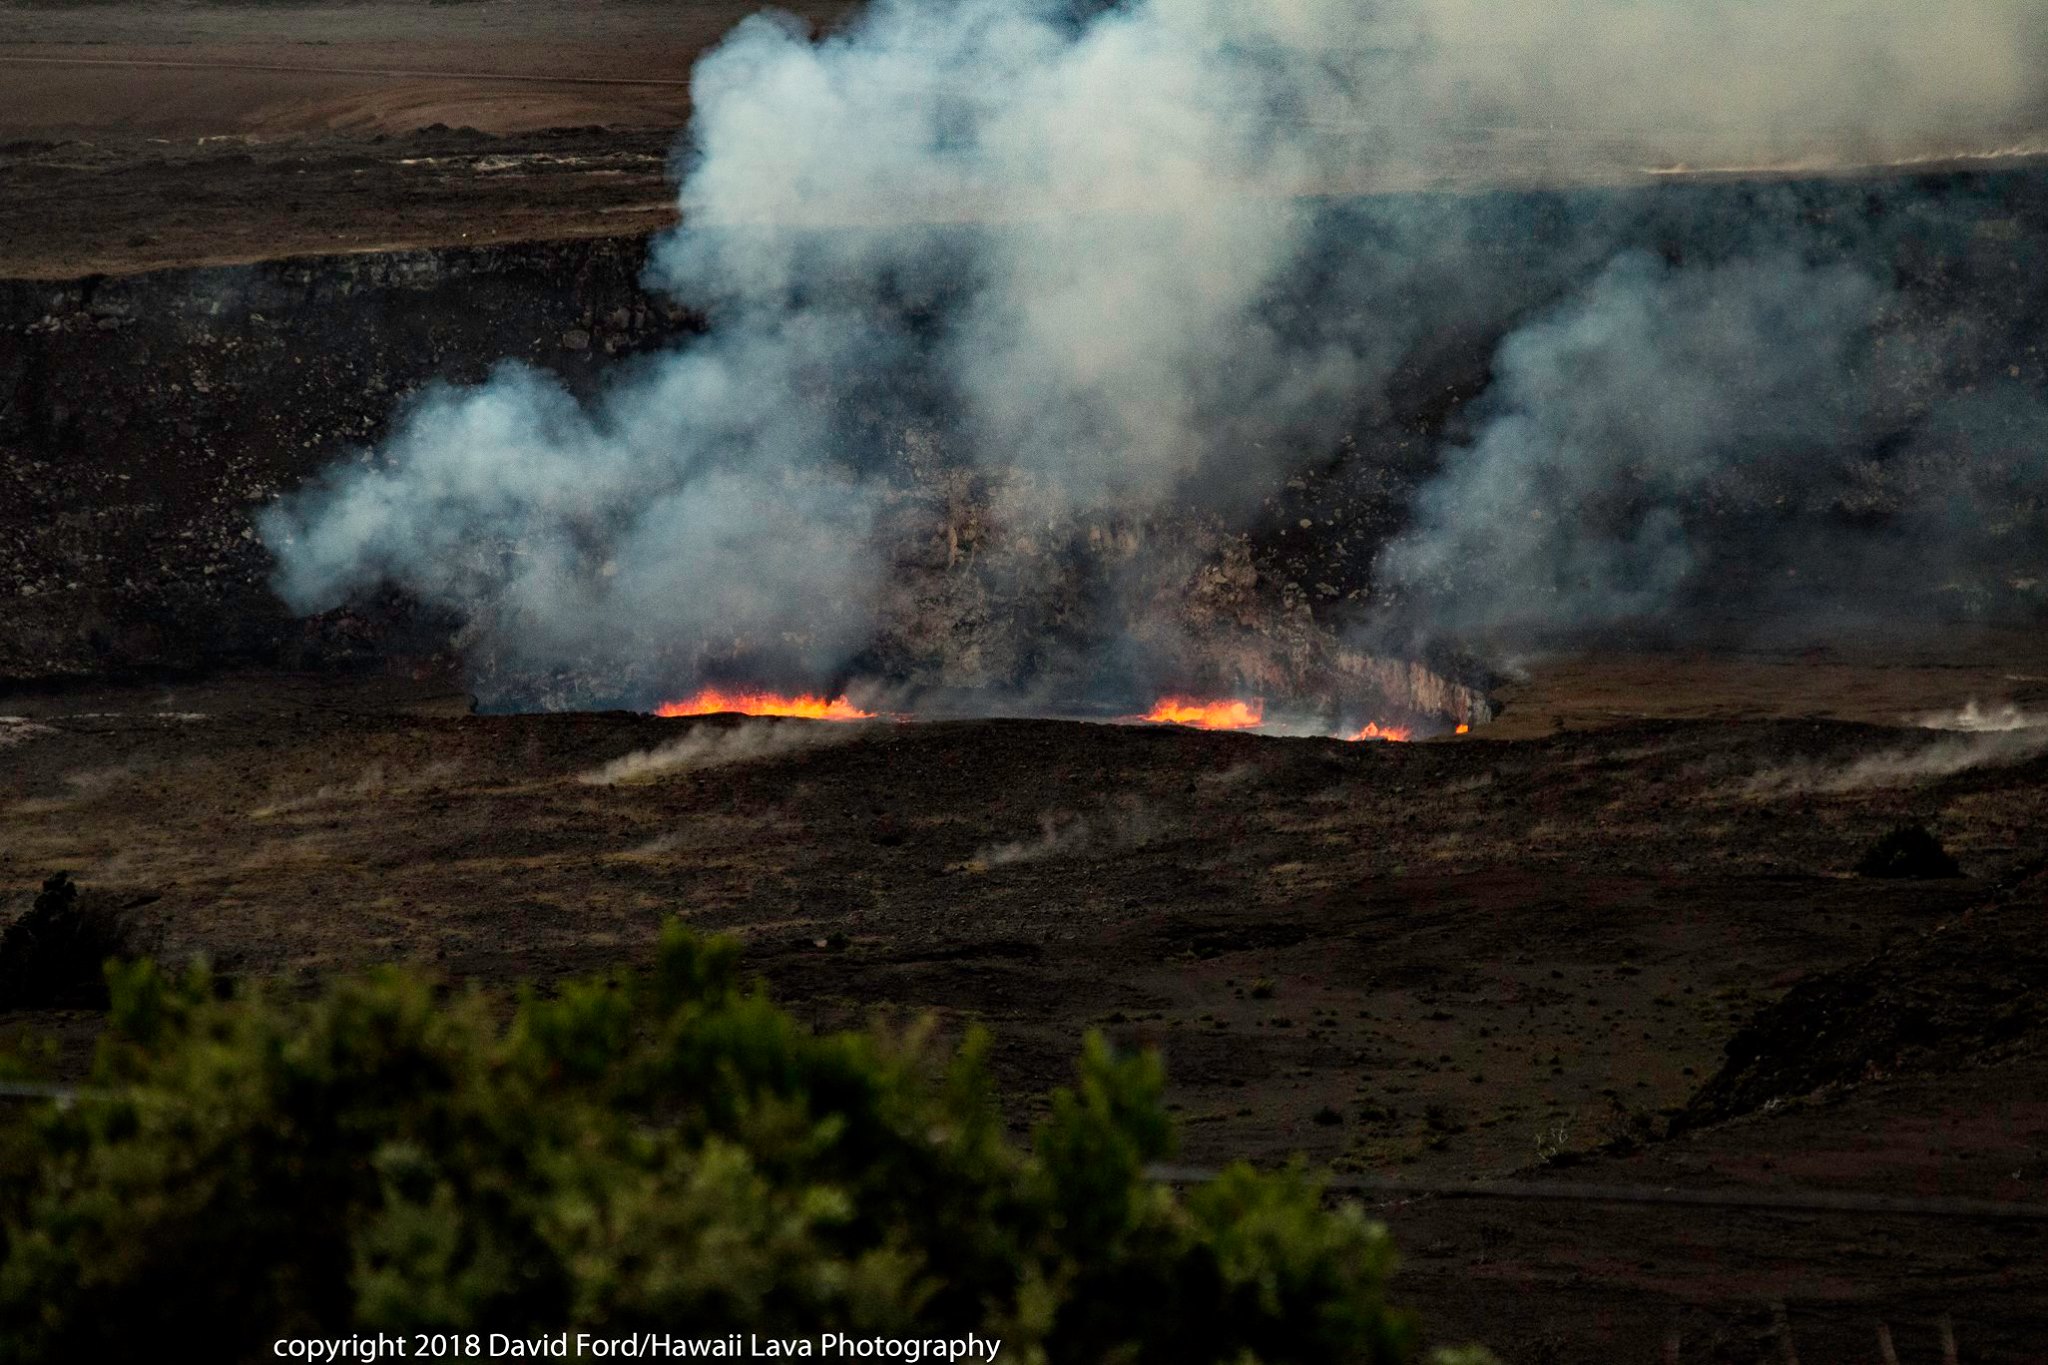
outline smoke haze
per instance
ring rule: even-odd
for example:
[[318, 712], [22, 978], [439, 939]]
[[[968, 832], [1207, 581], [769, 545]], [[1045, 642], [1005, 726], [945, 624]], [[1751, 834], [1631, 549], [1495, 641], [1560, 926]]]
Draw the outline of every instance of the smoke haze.
[[[683, 226], [658, 243], [651, 281], [709, 320], [706, 336], [618, 373], [599, 399], [579, 403], [542, 371], [508, 364], [481, 387], [428, 394], [380, 451], [343, 464], [262, 519], [286, 602], [313, 613], [384, 582], [463, 615], [472, 667], [530, 705], [642, 701], [721, 673], [828, 683], [870, 651], [900, 567], [885, 535], [927, 457], [972, 477], [992, 532], [1018, 543], [1083, 527], [1137, 527], [1095, 591], [1118, 616], [1089, 649], [1127, 652], [1156, 634], [1161, 573], [1184, 568], [1145, 526], [1188, 509], [1235, 528], [1301, 464], [1325, 462], [1362, 427], [1393, 420], [1434, 337], [1503, 335], [1468, 429], [1448, 432], [1350, 627], [1375, 640], [1549, 636], [1666, 610], [1700, 590], [1700, 506], [1760, 510], [1826, 553], [1806, 570], [1839, 583], [1894, 563], [1902, 545], [1964, 573], [2012, 543], [2034, 546], [2044, 415], [2031, 374], [1999, 394], [1950, 394], [1936, 349], [1989, 345], [1908, 313], [1882, 253], [1894, 239], [1835, 227], [1824, 248], [1790, 228], [1690, 222], [1716, 259], [1675, 263], [1640, 249], [1643, 209], [1581, 198], [1471, 193], [1479, 187], [1638, 180], [1646, 167], [1835, 163], [1999, 149], [2038, 130], [2048, 14], [2020, 0], [1650, 4], [1611, 0], [1508, 6], [1441, 0], [1371, 5], [1154, 0], [1085, 12], [1029, 0], [883, 0], [822, 41], [773, 15], [746, 20], [693, 74], [694, 120], [677, 159]], [[1883, 533], [1835, 536], [1839, 509], [1872, 479], [1886, 483]], [[1045, 559], [1014, 555], [992, 590], [1006, 601], [1044, 595]], [[1900, 456], [1876, 470], [1865, 456], [1876, 439]]]
[[1837, 794], [1862, 790], [1914, 786], [1981, 769], [2014, 766], [2034, 760], [2048, 751], [2048, 736], [2036, 731], [1995, 731], [1973, 733], [1920, 746], [1879, 752], [1844, 763], [1827, 764], [1802, 762], [1771, 769], [1752, 778], [1741, 790], [1749, 797], [1774, 797], [1803, 793]]
[[2048, 716], [2027, 712], [2011, 702], [1986, 707], [1972, 698], [1958, 711], [1924, 716], [1917, 722], [1922, 728], [1973, 733], [2006, 733], [2048, 727]]
[[760, 761], [802, 752], [851, 739], [858, 731], [856, 727], [750, 721], [734, 726], [694, 725], [682, 737], [654, 748], [633, 751], [577, 776], [584, 785], [609, 786], [645, 784], [675, 774]]

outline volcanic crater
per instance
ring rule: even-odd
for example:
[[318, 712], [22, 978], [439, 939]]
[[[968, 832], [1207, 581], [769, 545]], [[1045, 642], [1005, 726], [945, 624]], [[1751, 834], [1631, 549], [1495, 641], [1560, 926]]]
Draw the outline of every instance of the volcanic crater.
[[[1994, 556], [1898, 579], [1886, 600], [1817, 601], [1778, 550], [1798, 479], [1763, 465], [1707, 488], [1690, 528], [1700, 570], [1666, 612], [1508, 650], [1423, 633], [1373, 575], [1449, 445], [1474, 438], [1505, 337], [1585, 281], [1569, 225], [1621, 223], [1601, 248], [1671, 262], [1713, 257], [1731, 220], [1816, 232], [1839, 253], [1871, 253], [1900, 291], [1893, 336], [1970, 338], [1899, 385], [1922, 416], [1936, 385], [2042, 387], [2048, 173], [2033, 162], [1478, 191], [1489, 220], [1538, 226], [1487, 241], [1506, 288], [1418, 336], [1337, 442], [1304, 450], [1246, 507], [1191, 506], [1148, 518], [997, 516], [1015, 500], [921, 427], [884, 430], [887, 494], [875, 536], [890, 570], [868, 634], [824, 675], [775, 668], [802, 643], [743, 640], [616, 674], [614, 639], [589, 660], [527, 657], [519, 635], [390, 583], [305, 618], [280, 602], [259, 515], [330, 470], [372, 460], [410, 410], [517, 357], [588, 399], [618, 370], [689, 346], [711, 323], [646, 282], [670, 125], [327, 130], [298, 144], [192, 148], [159, 162], [117, 137], [0, 147], [0, 184], [64, 183], [106, 231], [38, 230], [23, 194], [0, 208], [0, 900], [9, 923], [32, 923], [45, 879], [66, 870], [130, 950], [296, 982], [392, 959], [499, 986], [639, 961], [670, 918], [738, 936], [776, 996], [814, 1024], [932, 1014], [946, 1030], [988, 1024], [1012, 1116], [1026, 1122], [1088, 1028], [1165, 1053], [1187, 1162], [1314, 1160], [1357, 1180], [1408, 1256], [1397, 1288], [1443, 1342], [1484, 1340], [1509, 1360], [1757, 1361], [1796, 1338], [1809, 1360], [1867, 1359], [1879, 1319], [1923, 1359], [1944, 1323], [1972, 1361], [2038, 1361], [2048, 1332], [2048, 1220], [2048, 1041], [2038, 1004], [2048, 798], [2048, 662], [2035, 601], [2044, 566], [2026, 487]], [[154, 240], [131, 241], [195, 175], [248, 191], [290, 156], [307, 161], [302, 208], [245, 195], [228, 252], [170, 212]], [[1927, 468], [1895, 461], [1903, 428], [1873, 433], [1867, 480], [1825, 506], [1828, 531], [1913, 524]], [[63, 1067], [82, 1069], [102, 1016], [65, 994], [0, 999], [0, 1023], [54, 1037]], [[1930, 830], [1964, 875], [1925, 880], [1858, 876], [1872, 845], [1905, 825]], [[1786, 1191], [2001, 1202], [2013, 1217], [1771, 1206]], [[417, 235], [325, 245], [312, 218], [371, 230], [378, 197], [415, 206]], [[1721, 1198], [1683, 1211], [1603, 1196], [1618, 1187]], [[1542, 1189], [1542, 1206], [1455, 1195], [1482, 1180]], [[507, 177], [523, 178], [532, 215], [490, 232]], [[499, 155], [486, 191], [444, 168]]]

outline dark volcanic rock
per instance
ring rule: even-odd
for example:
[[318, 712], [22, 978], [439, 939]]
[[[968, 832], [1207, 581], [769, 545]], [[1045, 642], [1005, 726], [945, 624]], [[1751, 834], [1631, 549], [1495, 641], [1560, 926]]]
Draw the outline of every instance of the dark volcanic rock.
[[306, 665], [359, 657], [362, 611], [308, 627], [294, 620], [267, 587], [271, 561], [255, 535], [252, 517], [273, 498], [378, 443], [413, 395], [436, 383], [475, 383], [508, 358], [554, 371], [571, 389], [588, 393], [607, 358], [655, 348], [696, 325], [681, 309], [640, 289], [646, 241], [616, 238], [313, 258], [67, 281], [0, 280], [0, 678], [31, 679], [194, 667], [243, 658]]
[[1903, 1070], [1967, 1066], [2000, 1059], [2018, 1049], [2037, 1049], [2048, 1036], [2048, 915], [2040, 905], [2038, 878], [2033, 901], [1970, 912], [1924, 937], [1862, 964], [1800, 983], [1729, 1040], [1724, 1067], [1694, 1096], [1680, 1126], [1696, 1127], [1755, 1111], [1832, 1086], [1852, 1085]]
[[65, 1008], [103, 1008], [108, 1000], [102, 965], [109, 959], [134, 955], [135, 933], [124, 912], [133, 905], [82, 890], [61, 871], [45, 881], [31, 908], [8, 926], [0, 941], [0, 1009]]
[[1921, 825], [1897, 827], [1878, 840], [1859, 862], [1856, 869], [1859, 875], [1876, 878], [1931, 879], [1953, 878], [1962, 876], [1960, 867], [1935, 836]]
[[[426, 388], [477, 382], [506, 359], [538, 366], [588, 395], [618, 359], [662, 348], [701, 325], [672, 300], [642, 288], [647, 239], [624, 237], [318, 257], [66, 281], [0, 280], [0, 680], [49, 679], [252, 661], [315, 665], [446, 652], [448, 623], [382, 605], [301, 624], [273, 597], [253, 515], [340, 460], [367, 458]], [[1193, 665], [1161, 686], [1221, 680], [1300, 700], [1405, 662], [1338, 656], [1343, 633], [1372, 606], [1393, 640], [1429, 637], [1426, 594], [1376, 598], [1372, 566], [1446, 445], [1468, 439], [1500, 339], [1625, 251], [1712, 262], [1792, 239], [1890, 282], [1900, 293], [1901, 336], [1943, 339], [1901, 382], [1914, 411], [1963, 386], [2043, 384], [2038, 323], [2048, 291], [2036, 266], [2048, 247], [2048, 172], [2021, 169], [1758, 184], [1712, 181], [1644, 188], [1495, 192], [1476, 208], [1487, 222], [1554, 225], [1536, 238], [1510, 231], [1473, 259], [1502, 288], [1420, 309], [1414, 335], [1395, 336], [1384, 391], [1354, 395], [1335, 448], [1310, 450], [1213, 516], [1176, 506], [1151, 519], [1000, 529], [962, 451], [920, 451], [920, 431], [885, 432], [900, 500], [882, 531], [903, 578], [859, 670], [925, 687], [971, 689], [1030, 679], [1044, 695], [1067, 689], [1042, 657], [1142, 633], [1073, 606], [1078, 599], [1120, 597], [1154, 638], [1136, 638], [1139, 655], [1173, 659], [1181, 638], [1195, 641]], [[1689, 528], [1706, 597], [1634, 628], [1692, 641], [1702, 620], [1733, 602], [1779, 602], [1791, 566], [1758, 551], [1758, 535], [1782, 516], [1786, 490], [1747, 474], [1717, 483]], [[1871, 472], [1826, 513], [1847, 530], [1883, 526], [1913, 513], [1878, 449]], [[1440, 667], [1429, 677], [1385, 676], [1380, 694], [1440, 719], [1485, 719]], [[2015, 583], [2039, 581], [2032, 559], [1970, 582], [1958, 601], [1973, 611], [2032, 609]], [[1354, 325], [1317, 317], [1309, 299], [1273, 299], [1273, 325]]]

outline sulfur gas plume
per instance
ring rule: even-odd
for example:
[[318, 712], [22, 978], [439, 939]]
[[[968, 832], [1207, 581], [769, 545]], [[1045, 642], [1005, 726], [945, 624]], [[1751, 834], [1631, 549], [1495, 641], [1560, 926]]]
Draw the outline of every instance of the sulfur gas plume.
[[[1421, 631], [1526, 643], [1658, 619], [1686, 621], [1730, 611], [1812, 632], [1828, 624], [2039, 610], [2048, 555], [2048, 409], [2030, 336], [1990, 339], [1954, 316], [1930, 316], [1871, 261], [1850, 254], [1823, 261], [1780, 247], [1685, 267], [1630, 253], [1501, 342], [1469, 439], [1449, 444], [1402, 532], [1382, 553], [1376, 571], [1384, 594], [1412, 596], [1402, 610]], [[2021, 353], [2032, 372], [1990, 369], [1984, 356]]]
[[[693, 73], [694, 120], [677, 158], [683, 225], [659, 243], [652, 280], [707, 320], [707, 332], [669, 354], [620, 366], [597, 398], [579, 402], [542, 371], [510, 363], [481, 386], [428, 394], [383, 448], [340, 464], [262, 519], [286, 602], [313, 613], [384, 583], [459, 614], [479, 689], [500, 705], [649, 704], [712, 684], [834, 694], [862, 674], [987, 689], [1102, 689], [1143, 704], [1177, 684], [1310, 691], [1337, 676], [1340, 633], [1402, 646], [1551, 634], [1669, 610], [1704, 591], [1731, 516], [1790, 528], [1740, 561], [1845, 581], [1915, 558], [1967, 575], [2033, 525], [1989, 529], [1973, 503], [2035, 495], [2042, 416], [2029, 374], [1974, 396], [1943, 370], [1948, 324], [1909, 315], [1888, 264], [1892, 229], [1818, 234], [1799, 203], [1764, 204], [1771, 231], [1714, 219], [1726, 204], [1563, 194], [1681, 166], [1815, 166], [1999, 151], [2040, 132], [2048, 14], [2025, 0], [1551, 3], [1150, 0], [1083, 8], [1034, 0], [883, 0], [822, 39], [774, 15], [746, 20]], [[1356, 582], [1287, 585], [1240, 549], [1299, 470], [1398, 457], [1419, 482], [1387, 494], [1403, 533], [1304, 517], [1318, 536], [1368, 548]], [[1417, 408], [1439, 362], [1478, 341], [1496, 356], [1463, 427]], [[1886, 504], [1880, 534], [1834, 514], [1860, 495]], [[1643, 252], [1674, 233], [1712, 246], [1698, 262]], [[1749, 596], [1777, 603], [1782, 574]]]

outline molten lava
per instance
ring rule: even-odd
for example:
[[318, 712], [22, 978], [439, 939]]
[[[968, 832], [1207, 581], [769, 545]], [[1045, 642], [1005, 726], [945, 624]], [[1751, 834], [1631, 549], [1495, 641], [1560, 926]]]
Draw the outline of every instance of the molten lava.
[[1264, 703], [1259, 700], [1248, 701], [1232, 700], [1206, 702], [1170, 696], [1161, 700], [1140, 719], [1147, 722], [1178, 725], [1211, 730], [1240, 730], [1258, 728], [1264, 721]]
[[661, 703], [655, 709], [655, 714], [662, 717], [680, 717], [735, 713], [751, 716], [788, 717], [834, 721], [857, 721], [875, 718], [873, 713], [857, 708], [843, 696], [830, 699], [815, 695], [784, 695], [767, 692], [729, 692], [706, 687], [689, 698]]
[[1413, 732], [1409, 727], [1382, 726], [1375, 722], [1371, 722], [1357, 732], [1345, 737], [1352, 742], [1375, 740], [1389, 742], [1409, 742], [1413, 737]]

